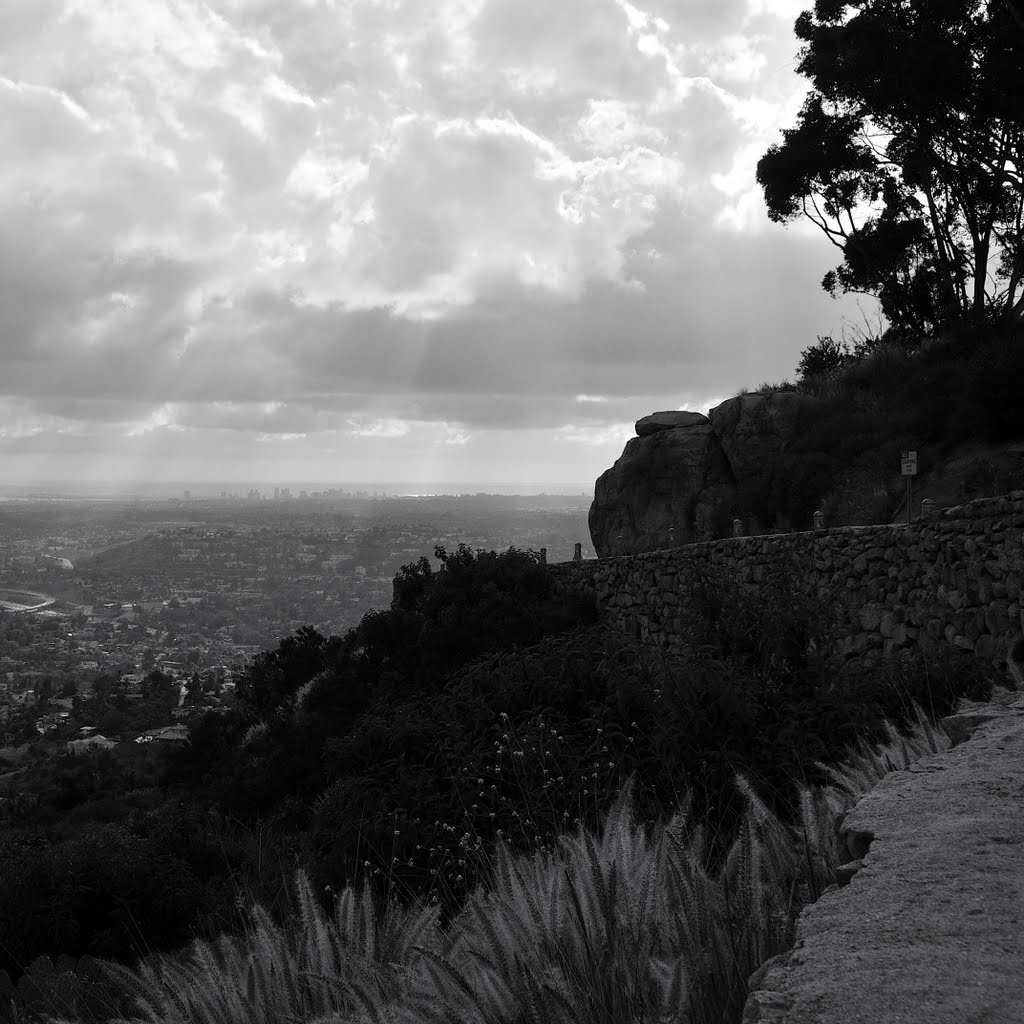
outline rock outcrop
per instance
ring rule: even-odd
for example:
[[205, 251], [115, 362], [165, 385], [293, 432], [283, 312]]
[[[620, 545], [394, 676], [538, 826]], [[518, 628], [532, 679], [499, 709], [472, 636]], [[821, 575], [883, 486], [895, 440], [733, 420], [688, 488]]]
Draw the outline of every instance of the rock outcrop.
[[699, 425], [706, 425], [710, 422], [708, 417], [701, 413], [686, 411], [662, 411], [642, 418], [635, 423], [636, 436], [643, 437], [669, 429]]
[[690, 411], [660, 411], [639, 419], [635, 426], [637, 437], [630, 440], [616, 464], [598, 479], [589, 518], [591, 537], [598, 555], [633, 554], [678, 544], [713, 539], [729, 528], [729, 508], [738, 481], [756, 474], [766, 461], [782, 452], [797, 434], [800, 415], [814, 400], [796, 393], [747, 393], [722, 403], [707, 415]]
[[629, 441], [616, 464], [598, 479], [589, 517], [591, 535], [598, 557], [652, 550], [713, 536], [712, 519], [719, 504], [731, 494], [735, 484], [719, 440], [707, 418], [690, 412], [688, 425], [672, 425], [659, 429], [651, 429], [657, 421], [673, 423], [673, 413], [657, 413], [638, 422], [637, 430], [645, 433]]
[[721, 443], [736, 480], [754, 476], [766, 461], [779, 454], [797, 436], [800, 417], [810, 406], [817, 404], [817, 400], [794, 392], [744, 393], [724, 402], [710, 411], [709, 420]]

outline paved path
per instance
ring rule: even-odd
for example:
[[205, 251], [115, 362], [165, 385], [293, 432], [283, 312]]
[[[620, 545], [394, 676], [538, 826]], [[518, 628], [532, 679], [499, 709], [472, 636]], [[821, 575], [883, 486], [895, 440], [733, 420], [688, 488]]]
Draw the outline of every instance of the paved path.
[[746, 1006], [743, 1024], [1024, 1024], [1024, 693], [997, 691], [991, 704], [970, 704], [945, 724], [953, 740], [970, 737], [946, 752], [926, 757], [907, 770], [890, 775], [848, 812], [839, 831], [851, 859], [863, 858], [863, 865], [846, 887], [829, 892], [799, 916], [795, 948], [769, 962], [751, 981], [755, 987]]

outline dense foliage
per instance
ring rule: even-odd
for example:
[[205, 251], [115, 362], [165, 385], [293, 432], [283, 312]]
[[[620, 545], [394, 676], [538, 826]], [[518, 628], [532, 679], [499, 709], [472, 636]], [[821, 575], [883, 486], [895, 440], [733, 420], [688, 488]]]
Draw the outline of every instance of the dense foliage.
[[[802, 395], [795, 438], [782, 452], [762, 458], [758, 470], [742, 479], [735, 499], [728, 503], [726, 521], [740, 516], [749, 532], [811, 528], [814, 510], [823, 510], [827, 526], [889, 523], [903, 498], [905, 481], [900, 477], [900, 450], [916, 450], [922, 477], [964, 446], [1001, 446], [1024, 438], [1024, 407], [1017, 396], [1024, 373], [1024, 327], [1006, 322], [986, 325], [961, 324], [913, 351], [898, 343], [876, 339], [852, 346], [825, 336], [802, 352], [795, 383], [764, 387], [769, 391], [795, 391]], [[1011, 490], [1012, 480], [983, 482], [950, 498], [966, 501]], [[856, 495], [860, 502], [847, 508]]]

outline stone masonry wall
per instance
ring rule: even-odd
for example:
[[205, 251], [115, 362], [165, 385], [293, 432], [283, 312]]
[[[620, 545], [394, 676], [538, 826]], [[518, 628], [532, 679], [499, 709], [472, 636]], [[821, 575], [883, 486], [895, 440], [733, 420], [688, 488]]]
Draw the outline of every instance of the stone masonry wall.
[[980, 500], [920, 517], [912, 524], [844, 528], [791, 534], [731, 538], [635, 555], [556, 564], [550, 568], [566, 580], [594, 591], [603, 616], [612, 626], [669, 649], [678, 644], [695, 580], [704, 568], [722, 572], [753, 589], [775, 568], [789, 568], [794, 587], [820, 606], [843, 654], [872, 660], [893, 650], [919, 648], [932, 654], [948, 643], [999, 663], [1024, 630], [1021, 589], [1024, 578], [1024, 491], [1015, 491], [1004, 497]]

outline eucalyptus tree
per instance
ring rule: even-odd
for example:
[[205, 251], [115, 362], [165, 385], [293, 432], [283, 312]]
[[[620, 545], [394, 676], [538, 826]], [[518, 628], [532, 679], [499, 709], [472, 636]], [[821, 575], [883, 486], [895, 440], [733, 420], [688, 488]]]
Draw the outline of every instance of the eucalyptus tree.
[[760, 159], [756, 173], [772, 219], [780, 224], [807, 217], [842, 251], [842, 263], [824, 276], [823, 287], [831, 293], [859, 293], [877, 297], [890, 325], [912, 337], [927, 336], [953, 318], [998, 313], [1024, 318], [1024, 104], [1024, 23], [1019, 0], [819, 0], [796, 20], [795, 33], [801, 42], [797, 70], [812, 83], [795, 124]]

